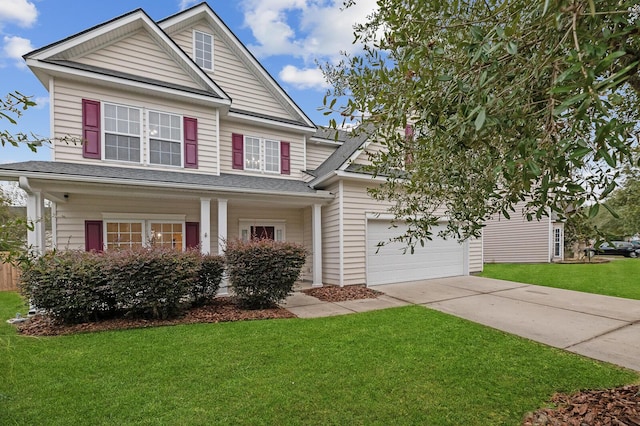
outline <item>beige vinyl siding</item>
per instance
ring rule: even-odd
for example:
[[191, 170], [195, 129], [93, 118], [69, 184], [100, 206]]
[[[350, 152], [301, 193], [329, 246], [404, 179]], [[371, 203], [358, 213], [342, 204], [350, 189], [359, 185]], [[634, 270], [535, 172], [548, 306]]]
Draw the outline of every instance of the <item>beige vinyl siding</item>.
[[483, 269], [483, 245], [482, 238], [473, 238], [468, 241], [468, 255], [469, 273], [481, 272]]
[[[229, 173], [252, 174], [268, 177], [290, 179], [302, 179], [302, 172], [304, 165], [304, 145], [305, 141], [303, 135], [284, 131], [277, 131], [272, 129], [256, 126], [252, 126], [221, 120], [220, 125], [220, 165], [221, 173]], [[290, 142], [290, 175], [277, 174], [273, 173], [262, 173], [258, 172], [233, 169], [232, 156], [232, 133], [280, 141]]]
[[551, 237], [550, 230], [550, 218], [544, 217], [540, 220], [527, 221], [523, 213], [524, 202], [516, 204], [516, 211], [510, 214], [511, 218], [507, 219], [503, 216], [497, 214], [489, 220], [483, 230], [484, 250], [484, 263], [530, 263], [549, 262]]
[[353, 160], [352, 164], [363, 165], [372, 165], [372, 160], [371, 162], [372, 156], [378, 155], [376, 154], [385, 148], [384, 146], [378, 142], [372, 142], [363, 150], [358, 151], [359, 155]]
[[241, 60], [237, 53], [226, 43], [222, 34], [203, 22], [198, 25], [171, 35], [174, 40], [189, 56], [193, 58], [193, 30], [199, 31], [213, 35], [214, 40], [213, 53], [213, 72], [207, 71], [212, 78], [232, 99], [232, 108], [280, 118], [295, 119], [280, 102], [277, 97], [256, 75], [257, 71], [252, 71], [253, 66], [245, 61]]
[[[54, 107], [54, 135], [59, 138], [66, 136], [81, 138], [82, 132], [82, 99], [84, 98], [134, 107], [145, 108], [142, 115], [143, 127], [146, 122], [146, 111], [151, 110], [176, 114], [188, 117], [198, 118], [198, 169], [185, 169], [190, 172], [199, 173], [218, 174], [217, 165], [217, 152], [215, 111], [199, 105], [180, 102], [169, 102], [165, 99], [147, 95], [116, 90], [99, 86], [94, 86], [67, 80], [57, 79], [54, 85], [53, 101]], [[61, 161], [116, 165], [123, 167], [141, 167], [140, 164], [83, 158], [81, 144], [69, 144], [57, 141], [54, 153], [54, 161]], [[181, 168], [153, 165], [143, 166], [150, 169], [175, 170], [186, 170]], [[143, 159], [147, 160], [147, 145], [143, 134]]]
[[338, 146], [319, 144], [311, 142], [308, 142], [306, 146], [306, 170], [314, 170], [328, 158], [338, 147]]
[[[200, 199], [186, 200], [165, 199], [134, 197], [123, 197], [88, 195], [76, 193], [70, 193], [67, 203], [57, 203], [56, 215], [54, 219], [56, 223], [56, 241], [58, 249], [85, 249], [85, 236], [84, 225], [86, 220], [103, 220], [103, 213], [158, 214], [164, 214], [171, 215], [176, 214], [185, 215], [185, 222], [200, 222]], [[217, 213], [216, 204], [212, 202], [212, 235], [217, 233]], [[214, 254], [217, 250], [217, 242], [211, 246]]]
[[376, 201], [371, 198], [367, 192], [367, 187], [372, 187], [377, 184], [374, 182], [357, 182], [345, 181], [343, 186], [345, 199], [344, 210], [344, 284], [349, 285], [364, 284], [366, 281], [366, 233], [367, 213], [386, 213], [388, 204]]
[[329, 204], [322, 207], [321, 215], [322, 233], [322, 244], [323, 284], [341, 285], [340, 274], [340, 199], [342, 196], [338, 182], [337, 183], [324, 189], [336, 195], [335, 198]]
[[201, 88], [150, 36], [146, 30], [140, 30], [135, 33], [87, 55], [72, 60], [81, 63], [127, 73], [193, 88]]

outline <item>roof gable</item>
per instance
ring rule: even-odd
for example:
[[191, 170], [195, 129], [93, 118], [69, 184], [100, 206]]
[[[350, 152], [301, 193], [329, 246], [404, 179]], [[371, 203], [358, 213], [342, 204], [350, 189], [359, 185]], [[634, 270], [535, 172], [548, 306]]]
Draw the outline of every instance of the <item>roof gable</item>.
[[[229, 93], [233, 99], [232, 112], [238, 115], [249, 117], [253, 115], [272, 116], [276, 119], [292, 120], [310, 128], [316, 128], [313, 123], [280, 86], [210, 7], [207, 3], [202, 3], [162, 20], [157, 23], [167, 34], [176, 39], [185, 51], [191, 51], [190, 34], [195, 28], [210, 28], [214, 33], [214, 70], [209, 75]], [[246, 89], [250, 88], [250, 97]], [[271, 103], [270, 107], [266, 107], [267, 103]]]
[[[135, 63], [130, 64], [129, 69], [122, 69], [122, 62], [132, 58], [137, 52], [126, 51], [138, 42], [142, 43], [144, 47], [152, 49], [151, 54], [161, 55], [158, 59], [178, 73], [179, 84], [185, 87], [196, 88], [210, 92], [217, 98], [230, 102], [228, 95], [204, 72], [190, 58], [143, 10], [138, 9], [27, 54], [24, 57], [27, 63], [45, 86], [47, 72], [57, 71], [53, 67], [76, 63], [129, 74], [141, 74], [140, 70], [135, 68]], [[151, 79], [175, 84], [176, 80], [167, 80], [166, 76], [154, 75]], [[141, 77], [149, 78], [148, 73], [142, 73]], [[119, 60], [117, 55], [125, 55]], [[112, 61], [119, 62], [117, 66]]]

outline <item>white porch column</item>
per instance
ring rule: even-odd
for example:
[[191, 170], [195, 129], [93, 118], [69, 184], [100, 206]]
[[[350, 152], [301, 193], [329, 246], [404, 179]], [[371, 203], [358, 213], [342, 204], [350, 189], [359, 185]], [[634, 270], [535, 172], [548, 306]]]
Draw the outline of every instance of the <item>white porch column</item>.
[[227, 231], [227, 206], [228, 204], [227, 199], [218, 199], [218, 254], [221, 255], [223, 254], [226, 248], [226, 242], [228, 238]]
[[43, 254], [45, 250], [45, 235], [44, 198], [40, 191], [27, 192], [27, 219], [30, 225], [31, 225], [27, 232], [27, 240], [29, 248], [31, 251], [39, 255]]
[[314, 204], [312, 208], [312, 247], [313, 251], [312, 255], [313, 261], [313, 278], [312, 287], [322, 287], [322, 236], [321, 213], [321, 204]]
[[201, 253], [206, 255], [210, 253], [211, 243], [211, 207], [210, 209], [211, 199], [209, 198], [201, 198], [200, 215], [200, 239]]

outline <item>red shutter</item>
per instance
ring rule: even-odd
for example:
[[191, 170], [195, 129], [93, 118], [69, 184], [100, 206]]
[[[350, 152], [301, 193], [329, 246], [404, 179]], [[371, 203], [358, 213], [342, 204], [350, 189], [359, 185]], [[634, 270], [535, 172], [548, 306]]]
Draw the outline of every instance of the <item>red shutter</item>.
[[104, 247], [103, 244], [103, 221], [96, 221], [86, 220], [85, 223], [85, 247], [86, 251], [95, 251], [102, 252]]
[[199, 222], [185, 222], [186, 229], [185, 233], [186, 237], [186, 247], [187, 249], [191, 248], [195, 248], [199, 246], [200, 242], [199, 237]]
[[184, 117], [184, 156], [185, 154], [184, 164], [185, 168], [198, 168], [198, 144], [197, 119], [194, 118]]
[[83, 141], [83, 156], [86, 158], [92, 158], [101, 159], [100, 123], [101, 121], [100, 114], [100, 102], [91, 100], [83, 99], [82, 102], [82, 113], [83, 131], [82, 135]]
[[290, 175], [290, 142], [280, 142], [281, 168], [281, 174]]
[[244, 139], [242, 134], [237, 134], [233, 133], [232, 136], [232, 159], [233, 169], [238, 169], [243, 170], [244, 160]]

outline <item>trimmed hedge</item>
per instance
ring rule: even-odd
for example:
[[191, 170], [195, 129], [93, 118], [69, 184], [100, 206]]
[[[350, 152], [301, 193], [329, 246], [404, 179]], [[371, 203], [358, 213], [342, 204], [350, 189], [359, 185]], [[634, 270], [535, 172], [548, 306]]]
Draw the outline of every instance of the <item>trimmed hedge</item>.
[[178, 252], [170, 249], [156, 248], [140, 248], [129, 250], [118, 250], [101, 253], [78, 251], [51, 252], [21, 264], [21, 290], [39, 309], [43, 309], [62, 322], [75, 323], [115, 317], [169, 318], [179, 315], [192, 305], [204, 303], [218, 292], [225, 261], [219, 256], [202, 256], [197, 251]]
[[299, 277], [306, 258], [306, 249], [298, 244], [287, 242], [278, 242], [264, 239], [245, 242], [238, 240], [228, 242], [226, 252], [227, 269], [230, 285], [241, 305], [252, 309], [273, 307], [292, 293], [295, 282]]

